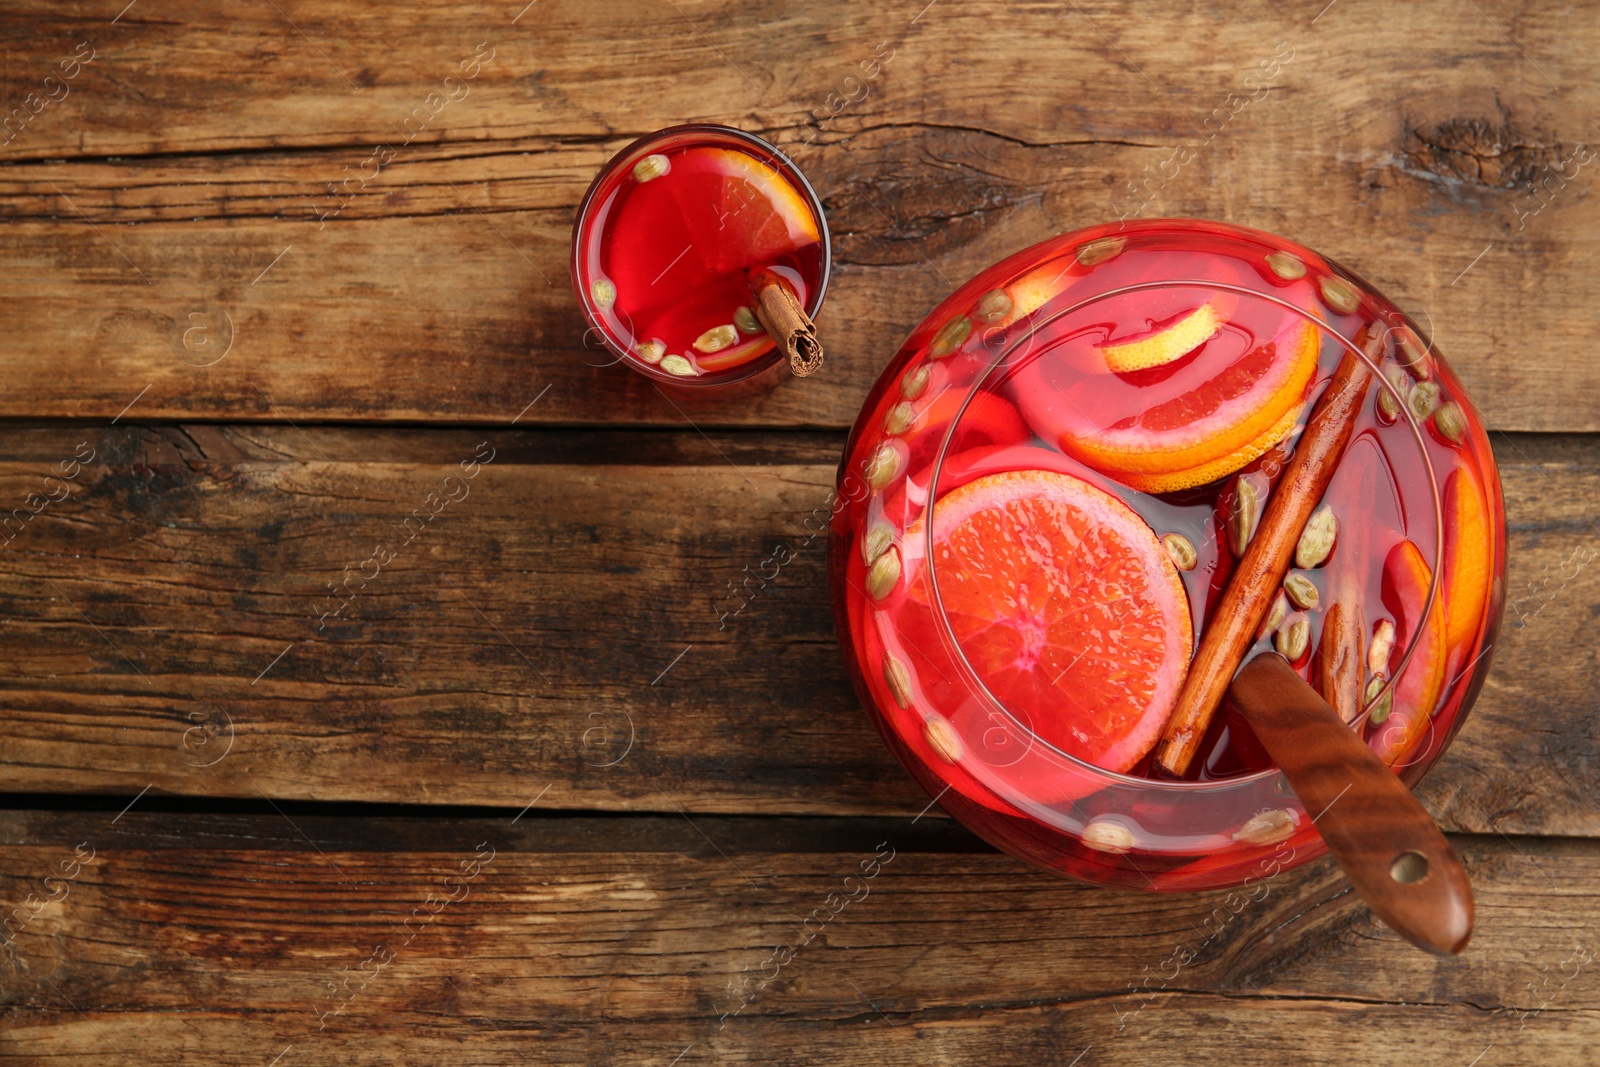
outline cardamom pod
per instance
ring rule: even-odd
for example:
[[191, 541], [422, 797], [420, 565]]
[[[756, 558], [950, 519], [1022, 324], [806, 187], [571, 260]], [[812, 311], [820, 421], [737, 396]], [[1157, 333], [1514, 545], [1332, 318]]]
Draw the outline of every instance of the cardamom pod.
[[901, 387], [902, 396], [909, 400], [917, 399], [926, 389], [931, 377], [931, 369], [924, 363], [907, 372], [902, 380]]
[[676, 376], [687, 377], [698, 376], [698, 370], [682, 355], [673, 354], [663, 357], [660, 363], [661, 368]]
[[612, 282], [603, 278], [593, 280], [591, 284], [591, 296], [596, 306], [603, 310], [609, 309], [614, 303], [616, 298], [616, 288]]
[[869, 567], [894, 543], [895, 529], [888, 521], [880, 520], [871, 524], [861, 540], [863, 561]]
[[1197, 552], [1191, 541], [1180, 533], [1169, 533], [1162, 538], [1162, 543], [1175, 566], [1182, 571], [1192, 570], [1197, 565]]
[[947, 763], [954, 764], [960, 760], [964, 747], [960, 737], [950, 722], [942, 716], [931, 713], [924, 722], [924, 738], [933, 750]]
[[915, 421], [917, 413], [913, 404], [907, 401], [903, 401], [890, 408], [885, 417], [884, 425], [886, 433], [892, 436], [905, 432]]
[[640, 343], [636, 347], [636, 352], [641, 359], [650, 364], [659, 364], [666, 353], [666, 345], [657, 339]]
[[1384, 425], [1391, 425], [1398, 419], [1399, 411], [1398, 402], [1394, 400], [1393, 396], [1385, 390], [1379, 389], [1376, 398], [1376, 403], [1379, 414], [1379, 421]]
[[1393, 388], [1393, 392], [1380, 386], [1377, 391], [1377, 409], [1380, 422], [1386, 425], [1392, 424], [1398, 420], [1402, 406], [1409, 406], [1410, 395], [1414, 380], [1399, 366], [1390, 366], [1385, 369], [1384, 376], [1386, 380]]
[[868, 594], [875, 600], [882, 600], [892, 592], [898, 584], [901, 573], [901, 564], [898, 549], [891, 547], [883, 552], [869, 569], [866, 582]]
[[906, 665], [892, 655], [885, 654], [883, 665], [884, 677], [893, 697], [900, 708], [905, 709], [909, 707], [912, 699], [910, 674]]
[[1284, 578], [1283, 587], [1288, 598], [1296, 607], [1306, 610], [1312, 610], [1318, 607], [1320, 600], [1319, 590], [1313, 581], [1304, 574], [1293, 573]]
[[632, 171], [636, 180], [641, 183], [647, 182], [664, 175], [670, 170], [670, 162], [666, 156], [659, 154], [652, 154], [645, 157], [635, 164]]
[[1275, 649], [1292, 664], [1297, 663], [1303, 658], [1309, 647], [1310, 635], [1310, 618], [1302, 612], [1295, 612], [1287, 617], [1278, 630], [1274, 640]]
[[1330, 275], [1321, 279], [1320, 290], [1323, 300], [1330, 309], [1340, 314], [1351, 314], [1359, 307], [1359, 295], [1356, 289], [1342, 278]]
[[1387, 389], [1380, 387], [1376, 392], [1375, 404], [1379, 422], [1383, 425], [1391, 425], [1397, 421], [1400, 413], [1400, 403]]
[[903, 470], [904, 456], [894, 442], [883, 442], [873, 454], [866, 467], [864, 474], [869, 485], [874, 489], [883, 489], [895, 480]]
[[1298, 827], [1299, 815], [1291, 809], [1276, 809], [1261, 812], [1253, 816], [1231, 835], [1233, 840], [1258, 845], [1272, 844], [1290, 837]]
[[[1370, 712], [1368, 716], [1368, 722], [1373, 725], [1380, 725], [1386, 721], [1392, 711], [1393, 699], [1393, 691], [1384, 694], [1383, 698]], [[1371, 704], [1388, 681], [1382, 673], [1375, 675], [1369, 682], [1365, 691], [1365, 697], [1366, 703]]]
[[1420, 422], [1432, 415], [1440, 402], [1440, 388], [1436, 383], [1427, 381], [1418, 383], [1412, 390], [1409, 399], [1409, 407], [1414, 417]]
[[1428, 365], [1429, 346], [1424, 344], [1413, 328], [1401, 323], [1393, 329], [1397, 344], [1395, 354], [1397, 360], [1409, 374], [1418, 380], [1427, 380], [1430, 376]]
[[1013, 305], [1012, 297], [1004, 289], [996, 289], [984, 294], [977, 302], [972, 313], [972, 317], [987, 324], [999, 323], [1011, 312]]
[[741, 306], [734, 311], [733, 318], [734, 324], [740, 332], [747, 334], [758, 334], [763, 332], [763, 327], [752, 309], [746, 306]]
[[1083, 266], [1092, 267], [1113, 259], [1125, 249], [1127, 242], [1125, 237], [1111, 236], [1088, 242], [1077, 250], [1076, 257]]
[[1258, 639], [1275, 633], [1287, 615], [1289, 607], [1287, 597], [1281, 589], [1276, 595], [1266, 618], [1258, 635]]
[[1081, 840], [1084, 845], [1095, 850], [1112, 854], [1124, 854], [1134, 847], [1134, 839], [1131, 831], [1123, 824], [1106, 819], [1098, 819], [1088, 823], [1081, 836]]
[[1387, 670], [1396, 639], [1396, 629], [1392, 622], [1386, 619], [1376, 623], [1373, 637], [1367, 651], [1367, 668], [1376, 674], [1381, 674]]
[[1464, 440], [1467, 429], [1466, 417], [1461, 406], [1452, 400], [1441, 405], [1434, 415], [1434, 426], [1442, 435], [1455, 444], [1460, 444]]
[[693, 347], [698, 351], [704, 354], [711, 354], [730, 347], [738, 342], [738, 334], [735, 326], [728, 324], [717, 326], [702, 333], [693, 343]]
[[1311, 569], [1321, 566], [1330, 556], [1338, 537], [1339, 523], [1330, 506], [1324, 505], [1316, 510], [1309, 519], [1296, 547], [1295, 565], [1302, 569]]
[[1304, 262], [1295, 254], [1285, 251], [1278, 251], [1269, 254], [1266, 258], [1267, 264], [1278, 277], [1287, 281], [1292, 281], [1304, 277], [1306, 270]]
[[963, 315], [947, 322], [935, 335], [929, 347], [928, 355], [930, 359], [940, 359], [951, 355], [965, 342], [972, 330], [972, 321]]
[[1229, 499], [1226, 527], [1230, 545], [1236, 558], [1243, 556], [1258, 527], [1263, 509], [1264, 485], [1265, 479], [1249, 475], [1241, 475], [1235, 478], [1232, 492]]

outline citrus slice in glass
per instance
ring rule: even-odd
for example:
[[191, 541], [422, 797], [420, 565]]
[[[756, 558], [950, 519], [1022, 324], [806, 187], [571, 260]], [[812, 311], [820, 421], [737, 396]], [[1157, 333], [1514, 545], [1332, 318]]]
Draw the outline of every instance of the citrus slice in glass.
[[[1188, 600], [1181, 578], [1155, 534], [1140, 516], [1114, 497], [1078, 477], [1045, 470], [1017, 470], [980, 477], [944, 495], [934, 506], [933, 573], [951, 632], [969, 664], [995, 699], [1038, 737], [1080, 760], [1120, 773], [1131, 768], [1153, 747], [1168, 717], [1192, 653], [1193, 631]], [[920, 521], [907, 530], [906, 541], [914, 545], [927, 535]], [[927, 597], [926, 582], [911, 583], [912, 598]]]
[[1148, 492], [1164, 492], [1217, 480], [1244, 466], [1290, 433], [1316, 373], [1322, 334], [1313, 321], [1262, 301], [1242, 300], [1204, 339], [1191, 344], [1211, 318], [1194, 310], [1144, 338], [1151, 348], [1133, 350], [1138, 359], [1167, 358], [1165, 362], [1127, 373], [1116, 373], [1109, 355], [1127, 351], [1106, 341], [1119, 331], [1115, 322], [1095, 322], [1070, 330], [1016, 375], [1014, 389], [1020, 409], [1036, 433], [1092, 467]]
[[803, 196], [779, 170], [744, 152], [720, 147], [693, 147], [682, 152], [672, 163], [678, 179], [671, 186], [700, 253], [714, 273], [743, 269], [770, 262], [820, 239], [818, 225]]
[[1397, 633], [1390, 660], [1397, 664], [1414, 640], [1417, 646], [1395, 687], [1393, 709], [1386, 722], [1378, 726], [1370, 741], [1371, 747], [1390, 765], [1404, 760], [1423, 737], [1438, 703], [1445, 682], [1446, 654], [1446, 621], [1442, 597], [1433, 599], [1425, 618], [1422, 614], [1432, 578], [1431, 570], [1418, 546], [1408, 540], [1394, 545], [1385, 561], [1381, 597], [1384, 607], [1393, 614]]
[[1466, 665], [1466, 657], [1475, 651], [1490, 586], [1492, 537], [1487, 500], [1479, 477], [1469, 465], [1456, 467], [1446, 479], [1443, 493], [1444, 535], [1443, 593], [1446, 613], [1446, 643], [1449, 650], [1447, 674], [1452, 681]]
[[1190, 353], [1214, 336], [1222, 321], [1215, 306], [1209, 302], [1177, 319], [1139, 336], [1101, 345], [1100, 349], [1109, 369], [1116, 373], [1130, 373], [1166, 365]]

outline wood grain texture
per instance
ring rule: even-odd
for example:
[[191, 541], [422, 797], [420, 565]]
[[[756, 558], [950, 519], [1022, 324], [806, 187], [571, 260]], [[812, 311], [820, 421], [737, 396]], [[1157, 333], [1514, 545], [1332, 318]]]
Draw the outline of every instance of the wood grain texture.
[[[0, 12], [0, 786], [0, 1064], [821, 1064], [1449, 1063], [1587, 1064], [1600, 1040], [1594, 896], [1600, 877], [1597, 716], [1600, 441], [1519, 433], [1498, 441], [1512, 523], [1507, 626], [1477, 712], [1420, 793], [1452, 838], [1479, 890], [1479, 934], [1461, 960], [1426, 960], [1378, 924], [1326, 859], [1270, 881], [1265, 899], [1111, 893], [1029, 871], [930, 810], [858, 711], [834, 642], [820, 535], [844, 429], [898, 342], [950, 289], [988, 263], [1055, 233], [1130, 212], [1215, 217], [1289, 234], [1355, 268], [1431, 327], [1491, 424], [1516, 431], [1600, 431], [1600, 207], [1584, 145], [1600, 133], [1600, 60], [1594, 19], [1555, 3], [1236, 5], [730, 1], [209, 5], [181, 0], [62, 7], [26, 0]], [[837, 258], [819, 328], [830, 359], [817, 378], [723, 396], [671, 396], [587, 347], [566, 271], [572, 211], [601, 163], [639, 133], [697, 119], [763, 132], [795, 155], [825, 201]], [[838, 905], [883, 846], [893, 847], [860, 900]], [[1288, 51], [1280, 73], [1245, 105], [1263, 62]]]
[[1473, 894], [1470, 882], [1446, 839], [1416, 797], [1281, 655], [1271, 652], [1258, 655], [1241, 669], [1228, 692], [1308, 812], [1315, 812], [1316, 829], [1348, 880], [1386, 926], [1419, 947], [1441, 955], [1458, 955], [1466, 946], [1473, 929]]
[[[92, 855], [5, 947], [0, 980], [0, 1063], [268, 1063], [428, 1062], [521, 1063], [820, 1062], [1067, 1064], [1088, 1046], [1094, 1063], [1149, 1065], [1251, 1055], [1254, 1062], [1325, 1063], [1332, 1048], [1363, 1061], [1468, 1062], [1492, 1043], [1502, 1063], [1580, 1064], [1600, 1036], [1593, 922], [1600, 847], [1593, 843], [1457, 837], [1455, 844], [1482, 890], [1480, 937], [1462, 959], [1433, 960], [1383, 930], [1327, 860], [1272, 879], [1255, 901], [1222, 893], [1174, 896], [1116, 893], [1029, 871], [1005, 856], [919, 851], [902, 840], [908, 820], [883, 821], [860, 851], [775, 852], [754, 827], [739, 831], [708, 817], [681, 851], [541, 850], [540, 827], [561, 838], [560, 818], [441, 829], [387, 853], [316, 846], [201, 848], [165, 844], [159, 816], [132, 813], [127, 828], [100, 814], [50, 826], [61, 838], [0, 847], [0, 900], [19, 905], [82, 844]], [[283, 834], [276, 815], [229, 827], [241, 842]], [[315, 845], [320, 824], [299, 827]]]
[[[1586, 155], [1600, 109], [1600, 59], [1594, 22], [1555, 3], [1410, 7], [1346, 0], [1322, 15], [1257, 1], [1223, 10], [1189, 5], [942, 3], [923, 13], [847, 3], [637, 2], [597, 5], [544, 2], [520, 14], [496, 4], [386, 5], [382, 11], [290, 2], [237, 11], [193, 3], [140, 4], [117, 20], [28, 3], [0, 14], [9, 43], [0, 110], [30, 109], [0, 140], [0, 266], [9, 280], [0, 320], [8, 388], [0, 414], [112, 418], [137, 394], [146, 418], [505, 422], [548, 385], [531, 422], [844, 427], [899, 340], [945, 294], [984, 265], [1049, 235], [1128, 212], [1215, 217], [1287, 233], [1355, 268], [1431, 326], [1492, 425], [1513, 430], [1600, 430], [1600, 310], [1589, 297], [1600, 256], [1600, 207]], [[600, 163], [634, 136], [685, 119], [722, 121], [767, 134], [794, 152], [823, 197], [836, 238], [836, 277], [818, 323], [832, 357], [824, 373], [758, 396], [672, 398], [586, 349], [566, 270], [571, 212]], [[27, 101], [82, 39], [96, 50], [63, 97], [33, 113]], [[450, 87], [481, 44], [490, 59]], [[380, 143], [397, 150], [385, 166], [369, 163]]]
[[[465, 804], [520, 808], [548, 786], [547, 804], [572, 809], [854, 814], [919, 811], [927, 801], [894, 763], [859, 709], [838, 654], [825, 584], [823, 536], [838, 436], [595, 434], [198, 426], [41, 429], [8, 433], [0, 459], [0, 500], [20, 505], [82, 441], [96, 453], [67, 490], [0, 550], [0, 689], [8, 732], [1, 756], [6, 791], [138, 793]], [[1599, 538], [1592, 503], [1600, 489], [1600, 446], [1588, 439], [1515, 436], [1498, 441], [1512, 524], [1507, 618], [1492, 674], [1460, 737], [1424, 785], [1423, 796], [1446, 829], [1568, 835], [1600, 834], [1600, 807], [1591, 788], [1600, 754], [1595, 722]], [[409, 546], [395, 528], [488, 440], [495, 457]], [[358, 572], [382, 544], [396, 556], [364, 586]], [[341, 582], [348, 605], [320, 631], [321, 612], [341, 605], [327, 585]]]

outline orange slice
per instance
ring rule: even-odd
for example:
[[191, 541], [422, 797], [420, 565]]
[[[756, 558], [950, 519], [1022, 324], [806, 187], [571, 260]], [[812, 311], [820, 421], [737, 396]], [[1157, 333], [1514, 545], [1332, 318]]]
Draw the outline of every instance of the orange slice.
[[1392, 662], [1397, 663], [1414, 640], [1418, 646], [1395, 688], [1392, 713], [1386, 722], [1377, 727], [1370, 744], [1387, 763], [1403, 762], [1424, 734], [1444, 688], [1446, 660], [1446, 626], [1442, 600], [1436, 598], [1425, 620], [1419, 617], [1431, 580], [1431, 571], [1417, 545], [1404, 540], [1390, 550], [1384, 566], [1381, 599], [1395, 618], [1396, 636]]
[[[1028, 440], [1030, 433], [1013, 406], [1000, 396], [989, 392], [978, 392], [972, 396], [955, 431], [952, 449], [958, 451], [979, 444], [1013, 444]], [[967, 399], [957, 389], [945, 389], [933, 398], [919, 414], [915, 423], [918, 433], [930, 439], [942, 442], [946, 428]]]
[[[817, 220], [802, 194], [779, 170], [760, 159], [735, 149], [699, 147], [686, 150], [679, 158], [683, 170], [694, 170], [694, 180], [676, 184], [683, 194], [701, 204], [713, 204], [717, 234], [696, 235], [710, 259], [708, 266], [715, 271], [733, 270], [755, 263], [769, 262], [821, 239]], [[694, 205], [695, 213], [703, 212], [705, 207]]]
[[764, 334], [743, 341], [727, 349], [710, 355], [694, 354], [692, 359], [702, 371], [709, 373], [724, 370], [748, 362], [769, 351], [774, 347], [774, 342]]
[[1207, 484], [1221, 479], [1241, 469], [1275, 446], [1292, 432], [1307, 405], [1302, 403], [1290, 409], [1282, 418], [1259, 437], [1244, 447], [1220, 459], [1189, 469], [1162, 474], [1120, 474], [1115, 476], [1124, 484], [1148, 493], [1162, 493], [1175, 492]]
[[[994, 697], [1039, 737], [1076, 758], [1119, 773], [1130, 769], [1154, 746], [1170, 712], [1194, 647], [1188, 596], [1174, 566], [1150, 526], [1120, 500], [1079, 478], [1045, 470], [1014, 470], [978, 478], [940, 497], [934, 508], [934, 571], [950, 628], [969, 663]], [[909, 545], [926, 536], [920, 520], [905, 533]], [[912, 582], [913, 597], [925, 596], [926, 582]]]
[[1169, 476], [1199, 468], [1252, 447], [1275, 430], [1302, 402], [1316, 370], [1321, 341], [1319, 328], [1309, 321], [1298, 322], [1273, 339], [1249, 349], [1240, 358], [1197, 381], [1191, 389], [1105, 427], [1068, 428], [1062, 433], [1062, 448], [1097, 469], [1111, 472]]
[[1221, 324], [1221, 317], [1211, 303], [1206, 303], [1180, 319], [1142, 338], [1099, 346], [1110, 370], [1116, 373], [1128, 373], [1165, 365], [1185, 356], [1215, 335]]
[[1067, 288], [1082, 269], [1073, 257], [1069, 255], [1049, 261], [1025, 275], [1008, 288], [1013, 301], [1013, 313], [1017, 319], [1033, 313]]
[[1490, 557], [1492, 542], [1486, 497], [1477, 475], [1470, 467], [1461, 466], [1447, 477], [1443, 493], [1444, 531], [1443, 593], [1446, 612], [1446, 638], [1449, 648], [1447, 673], [1451, 679], [1466, 666], [1466, 658], [1474, 649], [1486, 603], [1490, 581]]

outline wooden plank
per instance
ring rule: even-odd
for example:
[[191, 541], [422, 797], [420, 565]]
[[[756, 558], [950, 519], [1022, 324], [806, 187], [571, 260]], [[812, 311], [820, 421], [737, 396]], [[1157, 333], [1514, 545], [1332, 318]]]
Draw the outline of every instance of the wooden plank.
[[552, 814], [543, 799], [524, 811], [436, 805], [419, 807], [267, 800], [239, 801], [163, 797], [150, 793], [132, 802], [122, 797], [71, 798], [11, 794], [0, 809], [0, 847], [49, 845], [91, 832], [108, 847], [129, 850], [178, 850], [218, 852], [301, 851], [312, 841], [325, 852], [405, 853], [446, 851], [463, 840], [493, 838], [499, 847], [511, 852], [657, 854], [716, 857], [716, 847], [701, 830], [714, 828], [716, 841], [741, 849], [797, 855], [872, 852], [892, 822], [896, 842], [903, 850], [954, 855], [996, 851], [936, 809], [914, 822], [877, 816], [815, 817], [712, 815], [598, 815]]
[[[1438, 1010], [1359, 1003], [1184, 994], [1162, 999], [1162, 1025], [1147, 1036], [1123, 1041], [1100, 1005], [1001, 1005], [954, 1013], [879, 1013], [862, 999], [826, 1021], [755, 1018], [730, 1033], [707, 1034], [711, 1024], [688, 1025], [667, 1021], [632, 1024], [615, 1033], [592, 1016], [556, 1023], [513, 1011], [477, 1008], [482, 992], [468, 980], [453, 981], [417, 998], [426, 1008], [354, 1017], [350, 1032], [293, 1042], [280, 1040], [283, 1024], [257, 1016], [219, 1021], [197, 1012], [183, 1032], [162, 1016], [159, 1045], [149, 1041], [142, 1014], [122, 1012], [95, 1013], [93, 1025], [62, 1013], [15, 1027], [17, 1055], [0, 1050], [0, 1063], [55, 1064], [55, 1048], [85, 1067], [127, 1065], [112, 1046], [144, 1052], [172, 1064], [215, 1064], [216, 1039], [250, 1051], [267, 1067], [274, 1052], [284, 1053], [277, 1066], [454, 1062], [464, 1051], [485, 1067], [554, 1063], [572, 1065], [645, 1062], [665, 1067], [736, 1063], [806, 1067], [820, 1062], [895, 1067], [974, 1064], [983, 1067], [1076, 1067], [1073, 1062], [1121, 1067], [1165, 1067], [1173, 1063], [1223, 1062], [1241, 1067], [1321, 1067], [1334, 1048], [1374, 1066], [1438, 1063], [1484, 1066], [1532, 1062], [1551, 1067], [1586, 1067], [1595, 1032], [1584, 1012], [1548, 1013], [1526, 1034], [1502, 1017], [1491, 1031], [1471, 1005]], [[1514, 1052], [1498, 1062], [1493, 1038], [1501, 1036]]]
[[[844, 427], [899, 339], [947, 292], [982, 266], [1048, 235], [1125, 213], [1203, 215], [1286, 232], [1355, 267], [1432, 326], [1491, 422], [1508, 430], [1600, 430], [1600, 316], [1587, 282], [1600, 264], [1600, 200], [1588, 194], [1587, 147], [1600, 106], [1600, 61], [1592, 25], [1553, 3], [1403, 9], [1348, 0], [1319, 17], [1255, 0], [1218, 19], [1198, 7], [1100, 3], [1068, 10], [981, 0], [909, 14], [839, 1], [772, 8], [738, 2], [543, 4], [521, 14], [491, 5], [386, 5], [382, 12], [290, 3], [237, 13], [185, 2], [96, 23], [37, 4], [12, 5], [3, 101], [22, 104], [85, 38], [97, 50], [59, 103], [48, 103], [0, 148], [1, 266], [12, 286], [0, 309], [8, 390], [0, 414], [112, 418], [136, 396], [146, 417], [506, 422], [548, 386], [531, 422]], [[673, 397], [587, 351], [565, 273], [572, 210], [599, 164], [632, 136], [684, 119], [722, 120], [767, 133], [795, 152], [825, 200], [837, 239], [836, 279], [821, 322], [834, 358], [821, 377], [739, 397]], [[382, 169], [366, 164], [482, 43], [493, 52]], [[887, 65], [872, 60], [879, 41], [895, 51]], [[1266, 82], [1260, 66], [1293, 53]]]
[[[838, 437], [639, 435], [192, 426], [26, 431], [0, 453], [0, 500], [22, 504], [30, 493], [68, 494], [14, 532], [0, 561], [0, 702], [8, 725], [1, 755], [7, 791], [139, 793], [518, 807], [548, 788], [546, 803], [569, 809], [807, 813], [918, 812], [925, 804], [860, 712], [838, 656], [825, 582], [824, 528]], [[1598, 660], [1595, 498], [1600, 491], [1600, 440], [1517, 436], [1499, 442], [1512, 525], [1508, 620], [1489, 682], [1473, 715], [1423, 792], [1448, 827], [1488, 833], [1600, 834], [1600, 804], [1589, 787]], [[81, 446], [96, 455], [62, 491], [42, 479]], [[466, 493], [427, 525], [395, 526], [443, 492]], [[460, 464], [488, 452], [474, 479], [464, 480]], [[794, 558], [783, 568], [763, 567], [783, 544]]]
[[[335, 851], [308, 839], [281, 849], [191, 848], [160, 843], [159, 815], [128, 831], [98, 815], [50, 827], [62, 837], [0, 847], [0, 900], [29, 909], [14, 922], [0, 986], [0, 1063], [215, 1063], [230, 1050], [249, 1050], [238, 1062], [295, 1064], [460, 1061], [502, 1063], [830, 1062], [1067, 1064], [1089, 1047], [1093, 1063], [1323, 1063], [1330, 1045], [1365, 1063], [1468, 1062], [1495, 1046], [1482, 1063], [1583, 1064], [1600, 1031], [1593, 959], [1600, 843], [1460, 837], [1454, 843], [1478, 886], [1478, 935], [1463, 957], [1441, 961], [1412, 949], [1382, 928], [1326, 860], [1268, 880], [1253, 894], [1156, 895], [1106, 891], [1030, 871], [1006, 856], [919, 851], [903, 842], [907, 821], [884, 822], [861, 851], [771, 852], [756, 827], [734, 832], [712, 817], [697, 824], [705, 839], [681, 853], [541, 850], [538, 828], [562, 821], [529, 816], [531, 827], [435, 828], [433, 851]], [[34, 913], [27, 894], [57, 898]]]

